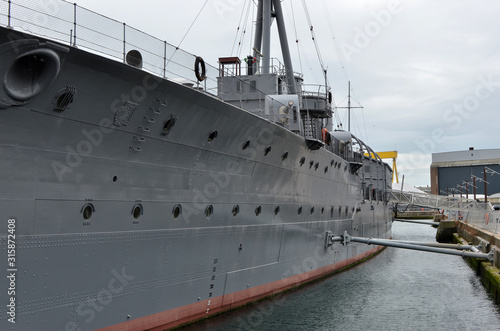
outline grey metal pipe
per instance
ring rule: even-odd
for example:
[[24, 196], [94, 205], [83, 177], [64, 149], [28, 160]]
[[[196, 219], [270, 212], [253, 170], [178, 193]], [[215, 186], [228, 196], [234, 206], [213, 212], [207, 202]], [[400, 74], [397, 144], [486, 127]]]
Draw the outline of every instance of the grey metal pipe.
[[393, 247], [424, 251], [444, 254], [475, 258], [486, 259], [493, 261], [493, 255], [491, 251], [489, 254], [484, 253], [470, 252], [463, 250], [464, 251], [459, 251], [448, 249], [415, 245], [397, 242], [394, 242], [390, 240], [378, 239], [367, 238], [355, 237], [348, 236], [347, 240], [343, 240], [349, 242], [349, 241], [363, 243], [370, 245], [377, 245]]
[[454, 249], [461, 250], [472, 250], [476, 249], [475, 253], [479, 251], [472, 245], [451, 244], [441, 243], [437, 243], [415, 242], [411, 241], [395, 240], [391, 240], [391, 242], [397, 242], [410, 244], [422, 246], [437, 247]]
[[263, 57], [262, 60], [262, 73], [265, 74], [270, 73], [270, 47], [271, 39], [270, 41], [271, 19], [271, 14], [272, 4], [271, 0], [263, 0], [263, 10], [262, 29], [263, 33], [262, 44], [262, 50], [261, 52]]
[[276, 14], [276, 19], [279, 35], [284, 63], [285, 65], [287, 84], [289, 88], [289, 94], [295, 94], [297, 93], [295, 85], [294, 74], [288, 43], [283, 14], [280, 0], [273, 0], [274, 9]]
[[262, 48], [262, 35], [263, 13], [263, 0], [259, 0], [258, 3], [257, 15], [256, 28], [255, 34], [254, 45], [253, 57], [255, 58], [259, 58], [259, 62], [257, 63], [260, 63], [260, 59], [259, 55], [262, 51], [261, 46]]

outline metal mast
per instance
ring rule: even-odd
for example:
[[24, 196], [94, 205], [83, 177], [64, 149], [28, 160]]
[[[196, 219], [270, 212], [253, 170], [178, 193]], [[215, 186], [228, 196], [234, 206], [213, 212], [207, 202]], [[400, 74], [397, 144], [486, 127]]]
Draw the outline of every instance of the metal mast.
[[289, 91], [292, 95], [297, 93], [295, 84], [293, 67], [290, 54], [287, 37], [282, 9], [280, 0], [259, 0], [257, 12], [256, 31], [254, 43], [254, 49], [253, 56], [256, 57], [262, 54], [262, 59], [261, 72], [264, 74], [269, 74], [271, 64], [270, 60], [271, 30], [272, 10], [274, 7], [274, 13], [276, 17], [277, 24], [281, 47], [283, 59], [285, 67], [287, 84], [289, 88]]

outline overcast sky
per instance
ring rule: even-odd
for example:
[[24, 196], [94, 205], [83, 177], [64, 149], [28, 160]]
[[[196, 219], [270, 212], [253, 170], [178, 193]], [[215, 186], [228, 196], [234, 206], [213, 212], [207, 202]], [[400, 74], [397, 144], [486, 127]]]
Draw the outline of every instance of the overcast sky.
[[[328, 79], [338, 106], [346, 106], [347, 80], [351, 80], [354, 107], [359, 102], [365, 108], [353, 110], [351, 129], [354, 134], [366, 142], [376, 151], [398, 150], [399, 156], [397, 160], [400, 179], [405, 174], [405, 182], [415, 185], [430, 185], [431, 153], [461, 150], [499, 148], [500, 116], [497, 110], [500, 105], [500, 2], [492, 0], [475, 1], [465, 0], [360, 1], [350, 0], [308, 0], [307, 6], [323, 61], [328, 70]], [[120, 1], [80, 0], [77, 4], [100, 13], [153, 35], [174, 45], [180, 45], [186, 51], [203, 56], [206, 61], [217, 67], [217, 57], [238, 55], [234, 43], [242, 11], [248, 2], [244, 0], [208, 0], [198, 20], [194, 21], [206, 0], [173, 1], [167, 0]], [[286, 15], [295, 14], [295, 28], [291, 19], [287, 26], [295, 71], [303, 71], [305, 83], [322, 84], [321, 72], [301, 0], [285, 0], [282, 5]], [[251, 50], [251, 28], [249, 19], [240, 55], [244, 58]], [[347, 122], [345, 110], [338, 110], [345, 129]], [[278, 52], [272, 57], [282, 57]], [[294, 42], [299, 39], [299, 48]], [[193, 22], [191, 30], [186, 33]]]

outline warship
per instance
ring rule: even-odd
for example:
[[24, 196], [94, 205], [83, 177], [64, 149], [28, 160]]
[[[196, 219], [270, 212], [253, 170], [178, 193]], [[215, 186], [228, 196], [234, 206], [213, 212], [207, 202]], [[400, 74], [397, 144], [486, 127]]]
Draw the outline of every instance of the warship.
[[[343, 233], [362, 237], [390, 238], [393, 206], [388, 202], [392, 171], [369, 146], [348, 131], [333, 130], [332, 117], [335, 108], [329, 85], [305, 85], [303, 75], [293, 71], [280, 0], [258, 0], [253, 52], [244, 59], [232, 56], [219, 58], [218, 67], [206, 64], [201, 54], [194, 55], [140, 31], [69, 2], [55, 1], [1, 0], [0, 5], [0, 169], [2, 224], [0, 244], [5, 270], [0, 293], [3, 311], [0, 315], [0, 330], [162, 330], [178, 326], [278, 293], [353, 265], [378, 252], [382, 247], [336, 241]], [[275, 21], [281, 40], [282, 61], [270, 57], [270, 28]]]

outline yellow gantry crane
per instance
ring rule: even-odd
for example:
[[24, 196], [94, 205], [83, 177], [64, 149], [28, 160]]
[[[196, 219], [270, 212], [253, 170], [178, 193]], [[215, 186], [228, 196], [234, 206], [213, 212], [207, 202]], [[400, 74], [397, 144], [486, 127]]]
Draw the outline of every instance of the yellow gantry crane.
[[[397, 170], [396, 161], [396, 160], [398, 153], [397, 151], [387, 151], [383, 152], [377, 152], [377, 155], [382, 159], [387, 159], [392, 158], [393, 160], [393, 164], [392, 168], [393, 170], [392, 179], [393, 184], [394, 182], [394, 176], [396, 176], [396, 183], [399, 183]], [[365, 155], [374, 158], [373, 154], [369, 153], [365, 153]]]

